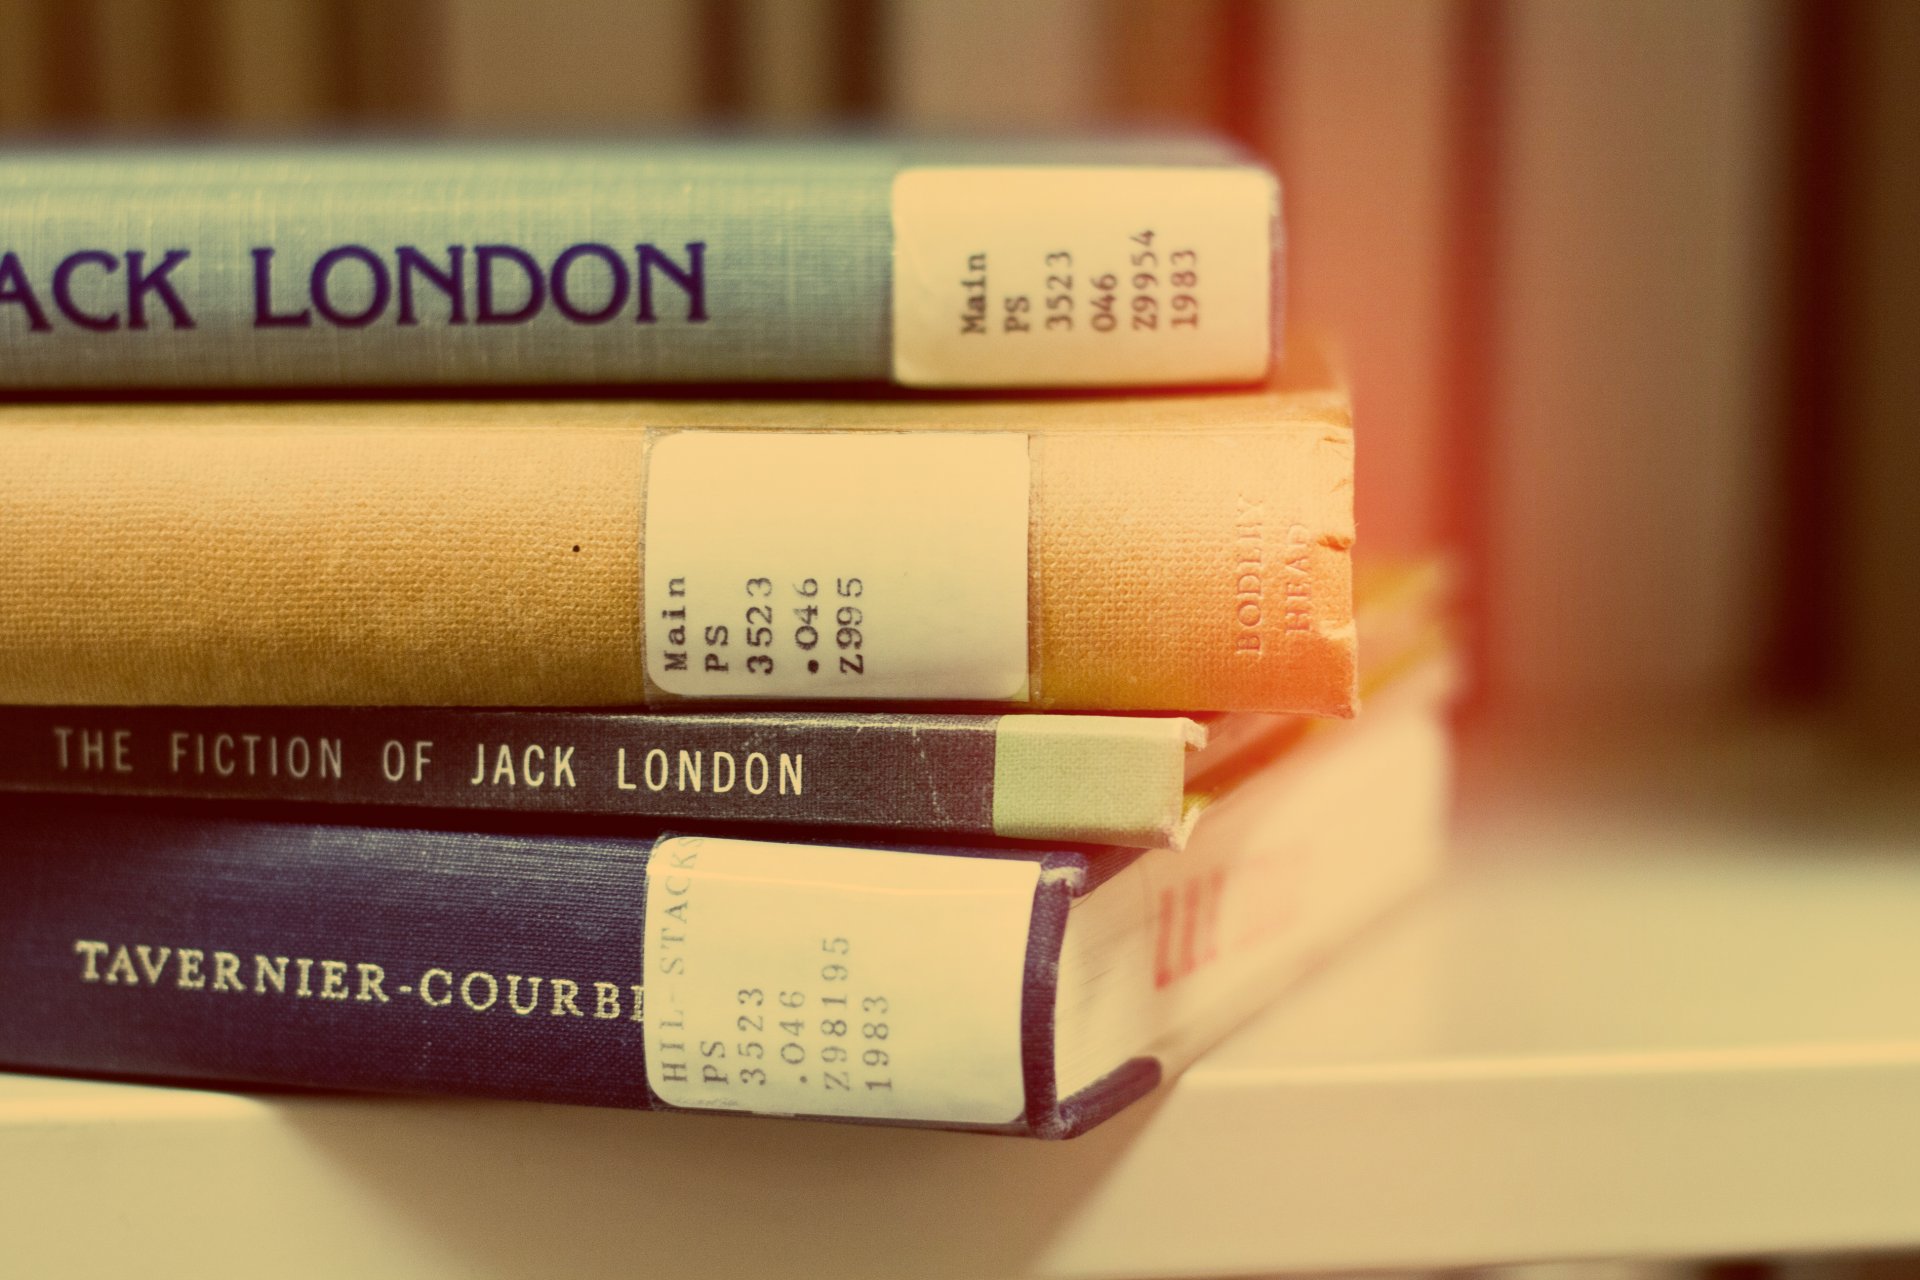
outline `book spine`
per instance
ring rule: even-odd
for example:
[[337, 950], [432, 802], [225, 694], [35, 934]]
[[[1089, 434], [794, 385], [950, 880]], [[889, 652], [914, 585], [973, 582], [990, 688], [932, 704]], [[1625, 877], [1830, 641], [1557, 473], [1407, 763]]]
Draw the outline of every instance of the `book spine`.
[[33, 0], [0, 0], [0, 129], [17, 136], [44, 124], [49, 104], [48, 70], [55, 62], [51, 55], [53, 15]]
[[[712, 105], [703, 99], [700, 5], [694, 0], [653, 0], [639, 5], [617, 0], [572, 0], [563, 20], [508, 0], [444, 0], [436, 5], [445, 116], [455, 128], [525, 131], [529, 128], [623, 130], [697, 126]], [[653, 64], [648, 75], [634, 75], [631, 51], [645, 47]]]
[[329, 26], [342, 9], [336, 5], [332, 10], [321, 0], [215, 0], [211, 7], [213, 33], [211, 59], [215, 66], [218, 113], [224, 128], [247, 135], [318, 127], [339, 104], [344, 89], [334, 81], [345, 69], [329, 64], [329, 37], [337, 38], [337, 29]]
[[638, 702], [935, 701], [1034, 705], [1057, 710], [1242, 710], [1350, 714], [1355, 702], [1350, 429], [1322, 422], [1278, 422], [1256, 430], [747, 431], [412, 425], [403, 406], [372, 428], [276, 405], [225, 417], [217, 431], [187, 415], [40, 417], [0, 436], [0, 702], [18, 703], [607, 706]]
[[43, 803], [9, 805], [9, 891], [0, 902], [0, 1061], [14, 1067], [198, 1081], [471, 1095], [629, 1107], [728, 1110], [1013, 1130], [1026, 1128], [1027, 1021], [1052, 1001], [1049, 964], [1028, 975], [1030, 944], [1058, 956], [1059, 928], [1034, 930], [1035, 901], [1067, 890], [1047, 861], [674, 837], [655, 842], [521, 837], [202, 820]]
[[1258, 380], [1268, 371], [1274, 331], [1269, 273], [1277, 230], [1277, 186], [1253, 166], [899, 164], [893, 151], [586, 147], [523, 151], [454, 145], [432, 150], [400, 148], [53, 154], [10, 159], [0, 180], [0, 382], [14, 388], [447, 386], [891, 379], [918, 386], [1191, 384]]
[[1026, 716], [642, 715], [574, 711], [365, 708], [0, 707], [0, 791], [602, 815], [650, 820], [849, 827], [1147, 846], [1178, 842], [1184, 833], [1183, 757], [1199, 731], [1188, 721]]

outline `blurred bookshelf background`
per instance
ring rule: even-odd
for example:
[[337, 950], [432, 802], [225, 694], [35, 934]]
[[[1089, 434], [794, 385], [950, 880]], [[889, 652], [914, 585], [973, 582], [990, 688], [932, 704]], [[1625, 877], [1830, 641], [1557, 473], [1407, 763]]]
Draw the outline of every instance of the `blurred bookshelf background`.
[[[977, 0], [0, 0], [0, 139], [865, 127], [1012, 132], [1168, 124], [1224, 131], [1271, 158], [1286, 188], [1289, 323], [1336, 334], [1355, 387], [1361, 544], [1371, 554], [1446, 550], [1458, 563], [1470, 665], [1466, 807], [1497, 806], [1522, 774], [1533, 797], [1571, 796], [1626, 827], [1649, 815], [1777, 840], [1851, 832], [1910, 855], [1920, 838], [1920, 245], [1920, 6], [1899, 0]], [[1527, 1276], [1885, 1277], [1920, 1273], [1920, 1262], [1885, 1257], [1527, 1271]]]
[[1847, 746], [1882, 751], [1920, 738], [1919, 506], [1907, 494], [1920, 469], [1911, 352], [1920, 333], [1920, 206], [1911, 153], [1920, 118], [1920, 8], [1897, 0], [1595, 0], [1376, 0], [897, 0], [0, 0], [0, 137], [403, 133], [861, 126], [1011, 131], [1167, 124], [1220, 130], [1271, 156], [1286, 183], [1292, 323], [1334, 332], [1345, 347], [1362, 425], [1360, 523], [1370, 552], [1450, 547], [1461, 559], [1475, 661], [1474, 712], [1498, 722], [1689, 725], [1778, 713], [1816, 722]]

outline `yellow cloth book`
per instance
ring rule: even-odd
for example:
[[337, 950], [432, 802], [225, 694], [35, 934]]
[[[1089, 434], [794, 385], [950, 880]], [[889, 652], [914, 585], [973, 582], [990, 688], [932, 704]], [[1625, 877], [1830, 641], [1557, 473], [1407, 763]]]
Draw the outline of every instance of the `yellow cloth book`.
[[982, 702], [1068, 709], [1255, 710], [1350, 715], [1356, 687], [1351, 571], [1353, 442], [1348, 398], [1320, 364], [1294, 359], [1292, 381], [1246, 392], [1159, 397], [128, 404], [46, 404], [0, 408], [0, 699], [20, 703], [595, 705], [689, 700]]

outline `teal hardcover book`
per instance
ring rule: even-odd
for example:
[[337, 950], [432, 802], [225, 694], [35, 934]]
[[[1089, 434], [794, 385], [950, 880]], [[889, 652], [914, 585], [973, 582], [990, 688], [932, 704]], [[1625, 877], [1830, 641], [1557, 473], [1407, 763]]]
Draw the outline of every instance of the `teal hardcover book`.
[[1157, 138], [1048, 143], [900, 143], [881, 140], [514, 143], [364, 143], [263, 147], [31, 148], [0, 152], [0, 389], [594, 386], [729, 382], [876, 381], [923, 387], [1161, 385], [1256, 382], [1266, 374], [1277, 339], [1278, 190], [1271, 173], [1211, 140]]

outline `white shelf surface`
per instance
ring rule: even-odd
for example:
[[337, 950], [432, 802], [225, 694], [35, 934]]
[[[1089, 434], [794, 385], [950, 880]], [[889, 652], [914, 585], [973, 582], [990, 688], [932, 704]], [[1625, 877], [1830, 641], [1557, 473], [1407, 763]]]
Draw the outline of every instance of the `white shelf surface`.
[[1465, 1264], [1544, 1258], [1715, 1255], [1920, 1245], [1920, 856], [1909, 831], [1838, 836], [1547, 805], [1468, 824], [1458, 869], [1160, 1094], [1085, 1138], [1065, 1144], [804, 1123], [441, 1101], [251, 1096], [0, 1075], [0, 1270], [9, 1275], [105, 1273], [311, 1276], [832, 1274], [845, 1277], [1164, 1276]]

